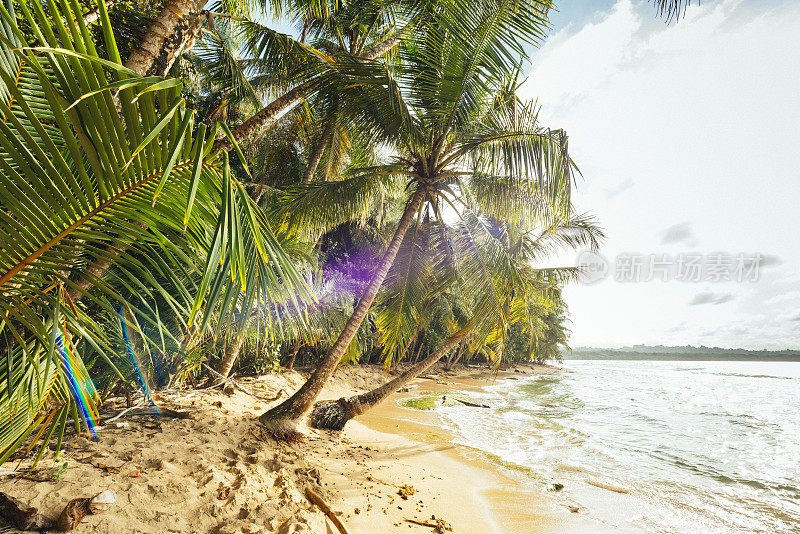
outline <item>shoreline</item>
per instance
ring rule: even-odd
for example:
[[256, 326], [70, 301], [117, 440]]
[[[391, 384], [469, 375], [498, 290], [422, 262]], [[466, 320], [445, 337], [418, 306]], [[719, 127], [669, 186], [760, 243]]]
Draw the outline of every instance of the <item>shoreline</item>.
[[[519, 491], [517, 481], [490, 460], [481, 458], [476, 454], [468, 454], [467, 448], [451, 443], [454, 436], [448, 429], [440, 425], [435, 413], [402, 407], [401, 403], [422, 391], [443, 391], [478, 387], [476, 381], [488, 379], [489, 371], [463, 369], [455, 376], [447, 376], [452, 383], [442, 384], [425, 379], [417, 379], [411, 383], [412, 391], [395, 394], [379, 406], [350, 423], [352, 434], [365, 438], [377, 439], [384, 444], [401, 444], [415, 449], [414, 467], [437, 475], [433, 482], [429, 479], [423, 491], [434, 493], [440, 500], [430, 508], [452, 525], [455, 532], [475, 533], [558, 532], [554, 510], [544, 494], [530, 490]], [[374, 523], [365, 517], [353, 522], [353, 533], [370, 533]], [[397, 476], [421, 481], [419, 473], [409, 474], [407, 469], [397, 469], [391, 465], [386, 467]], [[359, 501], [358, 495], [346, 496], [347, 503]]]
[[[464, 506], [465, 496], [444, 504], [454, 512], [460, 514], [467, 510], [458, 527], [453, 523], [454, 532], [512, 534], [527, 533], [604, 532], [604, 528], [586, 515], [571, 513], [563, 499], [545, 489], [544, 484], [530, 483], [524, 474], [528, 469], [517, 466], [504, 466], [502, 461], [489, 453], [453, 442], [455, 435], [443, 426], [439, 416], [432, 412], [403, 407], [402, 403], [422, 392], [479, 391], [485, 386], [504, 380], [558, 372], [556, 367], [534, 365], [515, 365], [520, 371], [502, 371], [497, 374], [485, 369], [461, 368], [457, 372], [441, 375], [442, 382], [419, 378], [410, 383], [411, 391], [395, 394], [379, 406], [357, 419], [368, 431], [389, 434], [394, 442], [399, 438], [417, 444], [422, 462], [426, 467], [435, 467], [448, 473], [453, 480], [446, 486], [459, 488], [466, 487], [472, 495], [471, 501]], [[354, 525], [368, 527], [361, 530], [354, 528], [354, 532], [369, 533], [369, 521], [357, 521]]]
[[[85, 437], [65, 439], [64, 454], [55, 463], [49, 451], [36, 471], [57, 473], [49, 479], [14, 478], [5, 469], [0, 480], [0, 490], [40, 510], [43, 515], [54, 519], [69, 500], [113, 489], [117, 495], [117, 505], [102, 515], [88, 515], [75, 532], [206, 532], [218, 534], [305, 532], [319, 534], [337, 533], [322, 513], [305, 498], [304, 489], [308, 486], [321, 495], [354, 534], [405, 532], [435, 532], [432, 528], [410, 523], [406, 519], [427, 523], [441, 519], [459, 533], [534, 533], [602, 531], [602, 527], [585, 515], [570, 513], [555, 495], [526, 483], [483, 453], [452, 443], [452, 437], [434, 413], [404, 408], [398, 404], [418, 391], [465, 390], [480, 388], [490, 381], [554, 371], [553, 367], [525, 366], [526, 374], [460, 367], [455, 372], [441, 375], [446, 385], [421, 377], [411, 383], [412, 391], [395, 394], [371, 411], [349, 422], [341, 433], [308, 429], [304, 443], [282, 445], [259, 434], [254, 417], [281, 401], [272, 399], [279, 391], [292, 392], [304, 382], [304, 376], [296, 371], [239, 380], [239, 387], [229, 395], [217, 390], [192, 390], [159, 393], [155, 400], [166, 408], [192, 413], [191, 419], [144, 416], [125, 417], [101, 429], [96, 442]], [[383, 367], [366, 365], [339, 368], [320, 398], [333, 399], [358, 393], [385, 382], [391, 376]], [[405, 500], [398, 493], [398, 485], [414, 487]], [[1, 467], [14, 468], [18, 463], [9, 462]]]

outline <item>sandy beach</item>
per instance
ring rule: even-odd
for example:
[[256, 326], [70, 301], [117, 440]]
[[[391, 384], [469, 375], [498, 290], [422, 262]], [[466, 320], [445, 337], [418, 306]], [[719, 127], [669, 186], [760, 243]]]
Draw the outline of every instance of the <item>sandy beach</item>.
[[[302, 383], [304, 375], [295, 371], [242, 380], [229, 395], [218, 390], [161, 392], [156, 401], [164, 408], [190, 414], [191, 418], [162, 417], [126, 415], [104, 426], [95, 441], [84, 437], [67, 439], [64, 452], [56, 462], [47, 457], [35, 472], [8, 474], [8, 469], [27, 463], [6, 463], [0, 490], [38, 509], [45, 516], [56, 518], [69, 500], [113, 489], [118, 502], [106, 513], [87, 516], [76, 531], [108, 533], [137, 532], [281, 533], [306, 532], [320, 533], [337, 532], [327, 518], [303, 495], [307, 486], [326, 500], [352, 533], [435, 532], [435, 528], [417, 523], [439, 524], [459, 533], [528, 533], [578, 531], [597, 526], [579, 513], [570, 513], [564, 501], [542, 488], [520, 483], [520, 477], [472, 451], [452, 444], [446, 430], [437, 426], [434, 414], [402, 407], [399, 402], [414, 391], [396, 394], [375, 410], [349, 423], [342, 433], [307, 429], [307, 440], [297, 444], [280, 444], [262, 435], [253, 418], [278, 401], [267, 402], [282, 390], [284, 396]], [[329, 399], [366, 390], [386, 380], [390, 375], [380, 367], [363, 366], [340, 368], [323, 395]], [[474, 388], [514, 372], [491, 376], [485, 369], [461, 368], [456, 372], [439, 375], [439, 381], [421, 378], [411, 386], [427, 390]], [[524, 367], [522, 373], [551, 372], [550, 368]]]
[[[402, 407], [403, 400], [413, 397], [419, 389], [427, 392], [476, 389], [502, 378], [521, 376], [512, 371], [493, 374], [481, 369], [459, 368], [456, 372], [437, 374], [439, 381], [419, 379], [412, 383], [410, 392], [396, 394], [381, 406], [350, 423], [341, 437], [359, 444], [371, 444], [369, 461], [361, 467], [359, 478], [372, 477], [398, 485], [413, 484], [418, 496], [412, 517], [402, 502], [396, 507], [388, 505], [348, 519], [354, 532], [411, 532], [403, 520], [420, 516], [429, 519], [433, 516], [445, 519], [457, 533], [541, 533], [598, 531], [599, 526], [592, 521], [570, 512], [565, 504], [551, 493], [524, 483], [525, 474], [505, 469], [483, 453], [453, 444], [448, 430], [440, 426], [437, 417], [432, 413]], [[359, 486], [347, 482], [349, 473], [358, 472], [358, 467], [341, 472], [338, 463], [331, 466], [334, 470], [332, 484], [337, 485], [346, 510], [370, 502], [370, 496], [359, 491]], [[553, 372], [552, 368], [540, 366], [516, 366], [524, 374]], [[387, 496], [394, 496], [398, 491], [379, 482], [375, 487]]]

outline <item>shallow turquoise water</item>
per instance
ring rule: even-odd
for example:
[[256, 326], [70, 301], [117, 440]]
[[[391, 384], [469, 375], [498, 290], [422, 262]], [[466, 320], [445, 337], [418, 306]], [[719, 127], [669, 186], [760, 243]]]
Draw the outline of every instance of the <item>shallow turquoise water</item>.
[[[605, 525], [667, 533], [724, 532], [800, 532], [800, 363], [728, 362], [568, 361], [557, 374], [499, 381], [474, 396], [493, 406], [492, 410], [440, 405], [437, 409], [445, 423], [453, 428], [460, 443], [495, 454], [504, 461], [532, 469], [531, 483], [566, 482], [567, 489], [578, 488], [590, 478], [631, 489], [614, 511], [615, 496], [607, 499], [611, 509], [589, 502], [585, 508]], [[580, 492], [572, 494], [580, 501]]]

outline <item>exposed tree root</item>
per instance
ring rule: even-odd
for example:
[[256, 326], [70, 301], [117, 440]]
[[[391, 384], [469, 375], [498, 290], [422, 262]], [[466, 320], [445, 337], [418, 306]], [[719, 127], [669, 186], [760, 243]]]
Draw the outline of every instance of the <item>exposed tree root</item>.
[[320, 429], [342, 431], [348, 421], [357, 415], [352, 408], [352, 403], [347, 399], [341, 398], [335, 401], [320, 401], [315, 403], [309, 416], [309, 425], [314, 428]]
[[304, 441], [305, 435], [298, 427], [297, 422], [289, 419], [279, 418], [267, 418], [264, 413], [259, 419], [259, 423], [262, 428], [264, 433], [279, 442], [290, 443], [295, 443]]
[[282, 389], [278, 391], [278, 392], [276, 395], [270, 398], [264, 399], [269, 401], [271, 401], [270, 402], [278, 400], [284, 393], [284, 390]]

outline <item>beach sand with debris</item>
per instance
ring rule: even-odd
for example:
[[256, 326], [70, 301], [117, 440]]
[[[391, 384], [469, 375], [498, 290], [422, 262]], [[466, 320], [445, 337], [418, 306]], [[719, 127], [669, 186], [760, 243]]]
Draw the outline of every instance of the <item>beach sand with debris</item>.
[[[520, 484], [520, 480], [489, 460], [453, 444], [447, 431], [436, 424], [435, 415], [401, 407], [403, 398], [413, 394], [413, 387], [476, 387], [498, 377], [484, 370], [461, 367], [455, 372], [415, 380], [411, 392], [396, 394], [371, 412], [350, 422], [343, 432], [307, 430], [303, 443], [281, 444], [262, 434], [255, 418], [304, 383], [304, 374], [294, 371], [242, 380], [226, 393], [217, 389], [162, 392], [156, 398], [164, 413], [161, 417], [128, 413], [111, 422], [104, 422], [97, 438], [66, 436], [63, 454], [55, 461], [47, 457], [35, 471], [9, 474], [9, 469], [26, 466], [26, 460], [5, 463], [0, 491], [38, 509], [43, 516], [55, 519], [71, 499], [92, 496], [109, 488], [116, 493], [116, 503], [106, 512], [86, 516], [75, 532], [123, 533], [204, 532], [220, 534], [253, 533], [337, 533], [337, 528], [307, 497], [306, 488], [325, 501], [351, 533], [432, 532], [501, 533], [581, 531], [582, 517], [563, 510], [548, 492]], [[339, 368], [322, 397], [338, 398], [367, 390], [391, 378], [388, 372], [378, 365]], [[105, 408], [111, 414], [125, 409], [124, 399], [113, 399]], [[525, 373], [549, 371], [531, 366], [522, 368]]]

